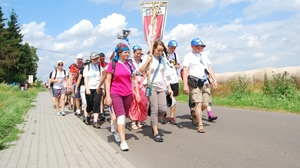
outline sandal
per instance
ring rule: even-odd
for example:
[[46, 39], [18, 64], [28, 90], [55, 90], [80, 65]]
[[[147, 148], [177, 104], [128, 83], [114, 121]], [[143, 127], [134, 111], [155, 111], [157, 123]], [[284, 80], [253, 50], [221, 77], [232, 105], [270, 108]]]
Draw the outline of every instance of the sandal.
[[142, 124], [138, 124], [137, 126], [140, 130], [141, 128], [142, 130], [143, 126]]
[[134, 130], [140, 129], [135, 125], [137, 124], [133, 123], [131, 125], [131, 129]]
[[205, 133], [205, 131], [203, 127], [203, 125], [199, 125], [197, 130], [199, 134], [200, 133]]
[[154, 140], [157, 142], [163, 142], [163, 138], [158, 134], [157, 134], [155, 135], [154, 136]]

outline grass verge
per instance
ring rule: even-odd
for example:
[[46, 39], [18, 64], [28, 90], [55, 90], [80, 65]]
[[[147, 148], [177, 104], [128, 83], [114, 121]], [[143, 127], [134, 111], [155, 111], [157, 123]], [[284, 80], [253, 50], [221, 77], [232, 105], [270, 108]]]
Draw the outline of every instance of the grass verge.
[[[218, 90], [213, 90], [212, 94], [213, 102], [213, 106], [222, 106], [238, 108], [243, 108], [259, 110], [270, 111], [290, 112], [293, 113], [300, 114], [300, 92], [297, 86], [293, 86], [295, 82], [289, 83], [280, 83], [275, 80], [275, 84], [266, 80], [262, 83], [249, 84], [245, 79], [241, 78], [237, 78], [232, 80], [228, 83], [219, 84]], [[176, 98], [178, 102], [188, 102], [189, 95], [183, 93], [183, 84], [181, 81], [179, 84], [179, 91], [180, 95]], [[272, 91], [273, 94], [270, 94], [269, 90]], [[285, 78], [281, 81], [287, 81]], [[264, 91], [267, 90], [268, 92]]]
[[14, 141], [18, 139], [18, 135], [22, 131], [18, 129], [17, 124], [20, 124], [24, 122], [24, 118], [23, 118], [30, 108], [31, 106], [32, 108], [32, 103], [36, 97], [38, 92], [46, 89], [38, 88], [30, 88], [27, 90], [20, 90], [18, 87], [9, 85], [2, 83], [0, 85], [0, 150], [2, 150], [8, 147], [8, 143]]

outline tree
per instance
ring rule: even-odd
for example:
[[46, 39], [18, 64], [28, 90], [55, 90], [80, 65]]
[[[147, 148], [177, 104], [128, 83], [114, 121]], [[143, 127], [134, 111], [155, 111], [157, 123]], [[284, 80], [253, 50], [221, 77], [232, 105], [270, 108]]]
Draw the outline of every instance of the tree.
[[4, 82], [11, 83], [13, 82], [24, 83], [28, 77], [28, 75], [33, 75], [36, 81], [37, 67], [37, 62], [39, 61], [38, 57], [36, 53], [36, 48], [30, 46], [28, 43], [22, 44], [24, 34], [23, 36], [21, 33], [21, 29], [18, 23], [18, 15], [12, 9], [9, 19], [7, 23], [8, 27], [5, 29], [5, 21], [8, 19], [3, 19], [3, 14], [1, 6], [0, 9], [0, 82]]
[[37, 49], [33, 47], [32, 47], [28, 45], [30, 44], [26, 43], [22, 46], [21, 50], [21, 54], [22, 53], [18, 63], [17, 62], [17, 66], [19, 70], [18, 74], [23, 74], [27, 79], [28, 75], [32, 75], [34, 76], [34, 80], [36, 80], [37, 68], [38, 68], [37, 63], [39, 60], [38, 55], [37, 57], [36, 51]]
[[3, 27], [5, 27], [5, 23], [6, 19], [2, 17], [4, 16], [4, 15], [2, 11], [2, 9], [0, 6], [0, 82], [4, 81], [6, 76], [6, 73], [5, 68], [3, 63], [2, 65], [2, 60], [4, 60], [5, 50], [6, 46], [7, 46], [5, 37], [7, 33], [7, 30]]

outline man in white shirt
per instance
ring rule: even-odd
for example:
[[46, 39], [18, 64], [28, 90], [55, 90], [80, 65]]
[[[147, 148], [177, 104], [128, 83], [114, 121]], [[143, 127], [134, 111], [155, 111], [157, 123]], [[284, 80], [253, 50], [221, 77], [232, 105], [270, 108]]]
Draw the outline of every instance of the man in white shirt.
[[[200, 133], [205, 133], [202, 121], [202, 111], [206, 109], [208, 105], [208, 103], [212, 101], [211, 96], [211, 90], [209, 86], [209, 82], [211, 82], [213, 87], [216, 88], [218, 86], [214, 72], [211, 66], [211, 63], [207, 56], [202, 52], [206, 46], [199, 38], [194, 38], [191, 42], [192, 51], [185, 55], [183, 63], [183, 70], [184, 92], [189, 93], [192, 101], [196, 104], [195, 111], [196, 118], [198, 122], [198, 127], [197, 131]], [[209, 74], [211, 78], [211, 81], [207, 80], [209, 79]]]
[[[173, 92], [173, 96], [175, 99], [176, 100], [177, 95], [178, 97], [179, 89], [179, 80], [178, 76], [177, 71], [180, 67], [179, 57], [178, 57], [177, 53], [175, 53], [176, 48], [178, 45], [177, 41], [173, 40], [170, 40], [168, 43], [168, 47], [167, 54], [166, 59], [167, 57], [168, 65], [169, 65], [167, 69], [167, 79], [169, 82]], [[170, 107], [170, 114], [169, 123], [175, 125], [176, 125], [175, 117], [176, 105], [176, 103], [174, 106]], [[161, 122], [163, 124], [167, 122], [166, 120], [166, 116], [164, 116]]]

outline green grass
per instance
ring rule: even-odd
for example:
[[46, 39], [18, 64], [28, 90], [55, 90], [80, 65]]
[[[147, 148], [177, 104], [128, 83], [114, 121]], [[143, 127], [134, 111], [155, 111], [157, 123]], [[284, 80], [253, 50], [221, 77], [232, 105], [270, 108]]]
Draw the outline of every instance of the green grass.
[[[231, 80], [227, 83], [219, 84], [218, 90], [213, 90], [212, 97], [214, 106], [222, 106], [238, 108], [256, 109], [257, 110], [273, 111], [290, 112], [300, 114], [300, 94], [299, 85], [295, 86], [294, 84], [298, 82], [290, 81], [289, 83], [290, 79], [285, 79], [285, 76], [275, 77], [275, 83], [269, 80], [260, 83], [258, 82], [252, 84], [242, 77], [239, 77]], [[183, 84], [181, 81], [179, 84], [179, 91], [180, 93], [176, 100], [179, 102], [188, 102], [189, 94], [184, 94], [183, 89]], [[270, 94], [265, 92], [266, 88], [276, 94]], [[284, 83], [279, 83], [278, 80], [279, 77]]]
[[[239, 108], [256, 109], [268, 111], [276, 111], [289, 112], [296, 113], [300, 114], [300, 96], [295, 97], [297, 98], [291, 99], [278, 99], [274, 98], [264, 95], [261, 93], [253, 93], [255, 94], [250, 94], [242, 96], [238, 99], [235, 99], [231, 97], [214, 97], [213, 100], [213, 104], [218, 106], [237, 107]], [[299, 92], [298, 95], [300, 95]]]
[[8, 85], [1, 83], [0, 86], [0, 150], [4, 149], [8, 147], [8, 143], [14, 141], [18, 139], [18, 134], [22, 132], [22, 131], [17, 128], [17, 124], [20, 124], [24, 122], [24, 118], [23, 118], [30, 108], [39, 91], [43, 91], [46, 89], [33, 87], [25, 91], [23, 90], [21, 91], [18, 87], [14, 86]]

